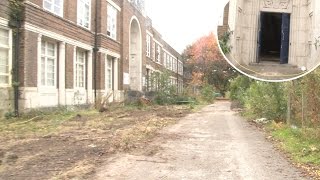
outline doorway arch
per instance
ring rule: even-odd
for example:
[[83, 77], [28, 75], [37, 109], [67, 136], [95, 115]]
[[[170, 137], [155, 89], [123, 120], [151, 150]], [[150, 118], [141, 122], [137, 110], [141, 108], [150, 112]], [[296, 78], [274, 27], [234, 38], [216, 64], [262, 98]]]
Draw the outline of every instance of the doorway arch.
[[137, 18], [135, 16], [131, 19], [130, 23], [129, 32], [129, 65], [130, 85], [130, 90], [138, 91], [142, 91], [142, 44], [141, 27], [139, 22]]

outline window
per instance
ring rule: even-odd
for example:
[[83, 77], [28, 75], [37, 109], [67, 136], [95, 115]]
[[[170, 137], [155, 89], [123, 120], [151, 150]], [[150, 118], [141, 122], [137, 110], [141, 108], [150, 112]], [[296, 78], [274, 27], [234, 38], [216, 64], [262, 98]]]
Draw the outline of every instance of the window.
[[155, 60], [156, 58], [156, 49], [155, 51], [156, 44], [157, 43], [153, 42], [152, 51], [153, 54], [152, 59]]
[[157, 44], [156, 57], [156, 62], [160, 63], [161, 59], [161, 46]]
[[151, 36], [149, 35], [147, 35], [146, 39], [146, 43], [147, 47], [145, 48], [147, 48], [146, 52], [146, 56], [149, 57], [151, 57]]
[[86, 53], [85, 51], [77, 50], [75, 66], [75, 87], [78, 88], [85, 88], [85, 80], [86, 74], [85, 76], [86, 70]]
[[44, 0], [43, 3], [44, 9], [45, 9], [53, 13], [62, 17], [63, 15], [63, 0]]
[[178, 67], [179, 71], [178, 73], [181, 75], [183, 75], [183, 64], [180, 60], [179, 63], [179, 69]]
[[163, 64], [166, 68], [166, 57], [167, 55], [165, 51], [163, 54]]
[[152, 85], [151, 80], [151, 75], [152, 71], [151, 70], [147, 68], [146, 71], [147, 72], [146, 77], [146, 89], [148, 92], [151, 91], [151, 83]]
[[79, 25], [88, 29], [89, 29], [90, 25], [90, 14], [91, 4], [91, 0], [78, 0], [78, 25]]
[[167, 55], [166, 60], [166, 65], [167, 69], [170, 69], [170, 55]]
[[10, 82], [10, 63], [9, 59], [10, 49], [9, 31], [4, 29], [0, 29], [0, 85], [8, 85]]
[[111, 56], [107, 56], [106, 69], [106, 90], [110, 90], [109, 91], [113, 90], [113, 58]]
[[44, 86], [54, 87], [56, 84], [56, 72], [57, 54], [57, 50], [56, 43], [46, 41], [42, 41], [41, 54], [41, 85]]
[[107, 12], [107, 36], [108, 36], [113, 39], [116, 40], [117, 32], [117, 9], [111, 5], [109, 4], [108, 3]]
[[176, 72], [177, 72], [177, 59], [174, 58], [173, 61], [173, 71]]

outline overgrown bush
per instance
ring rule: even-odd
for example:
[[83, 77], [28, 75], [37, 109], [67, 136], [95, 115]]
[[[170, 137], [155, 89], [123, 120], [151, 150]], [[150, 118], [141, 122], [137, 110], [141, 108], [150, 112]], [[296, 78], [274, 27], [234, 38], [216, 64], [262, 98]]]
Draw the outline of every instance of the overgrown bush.
[[208, 103], [212, 103], [214, 101], [215, 97], [215, 93], [214, 89], [212, 85], [207, 84], [203, 86], [201, 90], [201, 99], [206, 102]]
[[230, 39], [230, 35], [231, 36], [233, 32], [227, 31], [229, 32], [225, 32], [219, 39], [219, 43], [222, 50], [224, 54], [228, 54], [230, 53], [232, 48], [229, 43]]
[[248, 89], [249, 89], [251, 84], [253, 81], [249, 78], [245, 76], [238, 76], [238, 77], [231, 81], [229, 91], [229, 98], [234, 101], [238, 101], [241, 105], [245, 105], [244, 104], [247, 96], [246, 93]]
[[259, 82], [257, 81], [252, 83], [250, 87], [246, 92], [246, 98], [244, 101], [245, 110], [247, 115], [254, 118], [261, 118], [261, 117], [269, 119], [278, 121], [282, 121], [286, 119], [287, 104], [286, 97], [284, 89], [284, 85], [279, 83], [273, 83]]
[[245, 108], [244, 114], [252, 118], [266, 118], [271, 120], [282, 121], [286, 119], [287, 105], [287, 97], [285, 89], [285, 84], [277, 83], [270, 83], [250, 80], [250, 79], [244, 76], [239, 76], [231, 83], [230, 92], [230, 98], [233, 100], [239, 101], [241, 105]]
[[171, 83], [170, 74], [170, 73], [166, 71], [162, 73], [153, 73], [150, 78], [151, 87], [154, 92], [155, 90], [155, 96], [154, 101], [155, 103], [160, 105], [173, 104], [176, 102], [177, 94], [176, 86], [175, 86]]

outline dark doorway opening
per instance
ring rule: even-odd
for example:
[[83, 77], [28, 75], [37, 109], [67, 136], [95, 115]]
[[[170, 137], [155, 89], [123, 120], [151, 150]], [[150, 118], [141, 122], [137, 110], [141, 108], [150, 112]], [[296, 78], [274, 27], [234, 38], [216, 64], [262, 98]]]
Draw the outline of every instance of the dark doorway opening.
[[289, 45], [289, 41], [290, 19], [290, 14], [281, 13], [277, 13], [261, 12], [260, 18], [260, 22], [258, 42], [258, 63], [266, 61], [269, 62], [274, 62], [282, 64], [288, 64]]

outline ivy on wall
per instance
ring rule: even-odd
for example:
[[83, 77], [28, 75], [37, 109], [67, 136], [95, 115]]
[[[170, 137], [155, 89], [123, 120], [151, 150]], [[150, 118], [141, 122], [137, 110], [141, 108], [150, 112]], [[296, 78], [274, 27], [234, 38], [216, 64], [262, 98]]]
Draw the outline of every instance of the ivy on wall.
[[233, 31], [228, 31], [224, 33], [223, 36], [222, 35], [219, 39], [219, 43], [222, 50], [224, 54], [229, 54], [231, 52], [232, 46], [229, 45], [230, 37], [233, 33]]
[[24, 5], [23, 0], [9, 0], [9, 18], [10, 18], [9, 22], [9, 26], [13, 28], [17, 28], [19, 25], [19, 24], [23, 19], [23, 15]]

